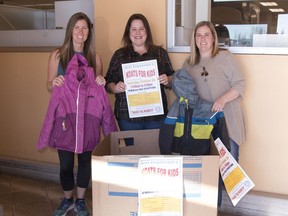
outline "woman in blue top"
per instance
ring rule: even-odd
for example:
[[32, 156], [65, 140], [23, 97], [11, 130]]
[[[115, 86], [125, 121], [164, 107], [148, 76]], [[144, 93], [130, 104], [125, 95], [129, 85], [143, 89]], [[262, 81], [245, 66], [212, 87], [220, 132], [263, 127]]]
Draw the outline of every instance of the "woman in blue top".
[[93, 35], [92, 24], [90, 20], [85, 13], [75, 13], [70, 19], [67, 25], [65, 38], [63, 45], [59, 48], [55, 49], [51, 54], [49, 59], [48, 68], [47, 87], [48, 91], [52, 92], [54, 85], [60, 86], [63, 84], [64, 80], [65, 69], [75, 52], [81, 53], [87, 58], [89, 65], [94, 68], [96, 76], [96, 82], [101, 85], [105, 85], [105, 80], [103, 76], [103, 72], [102, 63], [101, 57], [95, 52], [93, 44]]
[[[54, 86], [61, 86], [65, 81], [64, 77], [66, 68], [69, 62], [75, 53], [81, 53], [88, 61], [89, 66], [94, 68], [94, 72], [97, 78], [94, 81], [100, 85], [105, 85], [106, 81], [102, 75], [102, 62], [100, 56], [95, 51], [93, 46], [92, 23], [86, 14], [80, 12], [71, 16], [67, 24], [66, 33], [63, 45], [59, 48], [54, 50], [49, 57], [47, 81], [46, 85], [49, 92], [52, 92]], [[74, 205], [73, 195], [74, 181], [74, 176], [73, 172], [74, 166], [74, 152], [58, 150], [58, 152], [60, 163], [60, 179], [65, 198], [63, 200], [59, 207], [53, 214], [55, 216], [66, 215], [68, 211], [74, 209], [77, 213], [77, 215], [88, 216], [89, 214], [86, 208], [84, 198], [87, 186], [88, 187], [91, 176], [91, 158], [92, 152], [90, 151], [78, 154], [77, 190], [77, 198]]]

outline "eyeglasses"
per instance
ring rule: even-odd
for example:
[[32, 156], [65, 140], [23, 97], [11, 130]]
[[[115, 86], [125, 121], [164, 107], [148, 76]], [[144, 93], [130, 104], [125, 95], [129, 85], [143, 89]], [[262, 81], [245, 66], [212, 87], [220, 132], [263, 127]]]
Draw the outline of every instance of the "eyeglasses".
[[206, 69], [207, 68], [203, 67], [203, 71], [201, 72], [201, 76], [205, 76], [205, 77], [209, 75], [209, 74]]

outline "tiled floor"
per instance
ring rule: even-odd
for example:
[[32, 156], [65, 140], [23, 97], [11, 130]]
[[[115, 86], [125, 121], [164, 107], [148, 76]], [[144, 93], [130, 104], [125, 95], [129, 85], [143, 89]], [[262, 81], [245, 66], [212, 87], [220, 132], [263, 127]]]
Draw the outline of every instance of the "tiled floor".
[[[53, 211], [57, 208], [63, 198], [62, 190], [59, 183], [42, 180], [38, 180], [9, 175], [0, 173], [0, 216], [51, 216]], [[88, 209], [92, 216], [92, 190], [93, 189], [89, 188], [86, 193], [86, 197], [85, 198]], [[76, 216], [76, 212], [72, 211], [71, 210], [67, 216]], [[221, 216], [234, 216], [229, 214], [221, 213]], [[4, 214], [1, 212], [4, 211]]]
[[[3, 213], [1, 213], [1, 205], [4, 210], [4, 216], [47, 216], [51, 216], [53, 211], [57, 208], [63, 198], [62, 190], [59, 183], [49, 182], [42, 180], [37, 180], [8, 175], [0, 173], [0, 216], [3, 216]], [[87, 207], [91, 213], [92, 199], [92, 190], [88, 188], [85, 199]], [[66, 216], [75, 216], [76, 214], [73, 210]]]

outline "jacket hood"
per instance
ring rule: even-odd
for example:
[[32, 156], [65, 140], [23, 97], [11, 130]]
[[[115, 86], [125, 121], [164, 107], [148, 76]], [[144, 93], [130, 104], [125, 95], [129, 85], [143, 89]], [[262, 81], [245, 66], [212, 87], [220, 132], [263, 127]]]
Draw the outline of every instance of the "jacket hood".
[[86, 58], [80, 54], [76, 52], [68, 64], [66, 71], [66, 75], [65, 78], [67, 79], [68, 83], [74, 86], [78, 86], [80, 81], [81, 83], [82, 81], [82, 85], [86, 86], [94, 82], [95, 82], [95, 77], [93, 68], [88, 66], [88, 62]]
[[193, 116], [198, 117], [209, 117], [213, 115], [213, 112], [211, 111], [212, 105], [213, 104], [209, 102], [200, 98], [196, 92], [195, 83], [191, 76], [187, 73], [187, 71], [183, 69], [178, 69], [180, 70], [175, 71], [172, 81], [172, 88], [178, 99], [176, 99], [177, 103], [181, 97], [187, 100], [188, 100], [188, 102], [189, 108], [193, 109]]

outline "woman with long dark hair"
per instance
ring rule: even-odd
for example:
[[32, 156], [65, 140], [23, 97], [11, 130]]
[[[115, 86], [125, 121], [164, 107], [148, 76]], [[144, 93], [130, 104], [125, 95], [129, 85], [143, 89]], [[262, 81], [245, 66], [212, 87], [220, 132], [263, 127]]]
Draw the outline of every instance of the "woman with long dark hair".
[[[106, 77], [108, 91], [114, 93], [116, 98], [114, 113], [118, 122], [119, 127], [121, 131], [130, 130], [159, 129], [168, 111], [168, 105], [165, 92], [165, 88], [170, 88], [171, 86], [172, 76], [174, 72], [167, 51], [163, 48], [154, 44], [151, 30], [148, 21], [144, 15], [140, 14], [132, 14], [127, 22], [122, 39], [123, 47], [115, 51], [114, 55], [112, 56]], [[138, 62], [148, 60], [153, 60], [156, 59], [159, 73], [159, 79], [162, 97], [162, 102], [164, 110], [164, 114], [151, 116], [131, 118], [129, 117], [128, 104], [125, 92], [126, 88], [123, 77], [122, 64], [127, 63]]]

